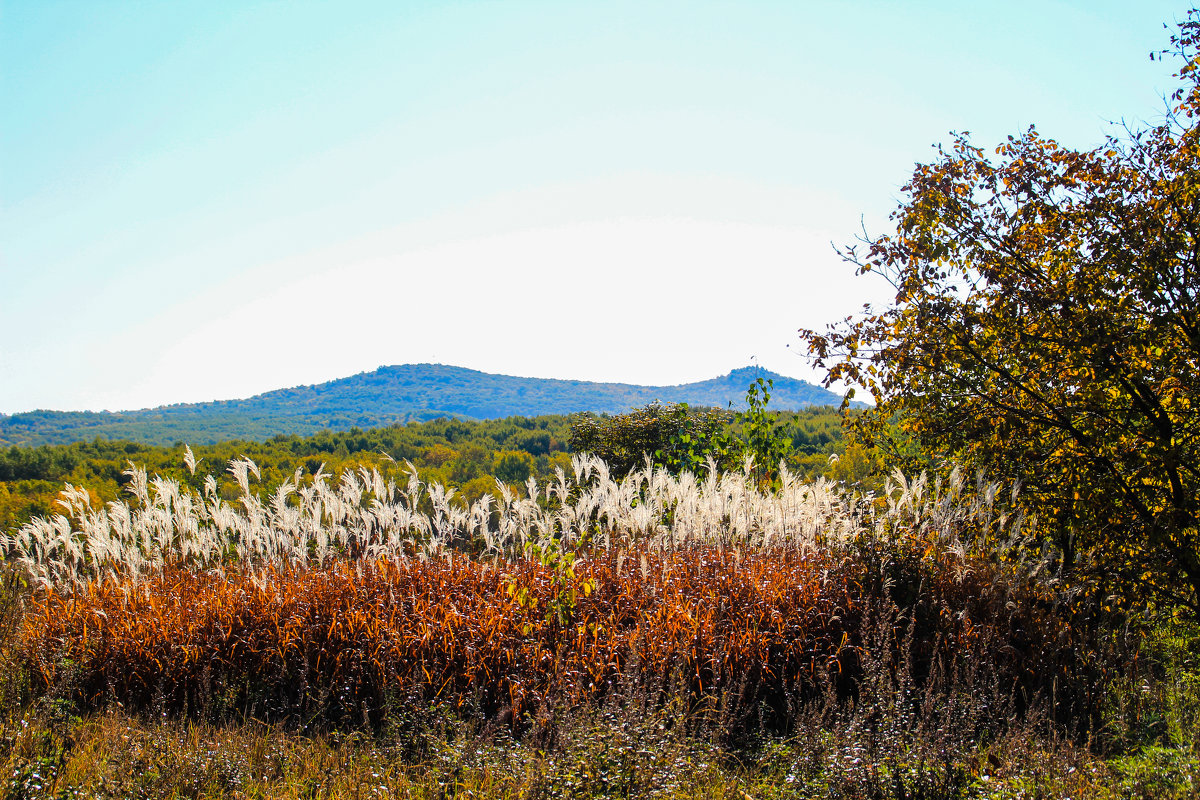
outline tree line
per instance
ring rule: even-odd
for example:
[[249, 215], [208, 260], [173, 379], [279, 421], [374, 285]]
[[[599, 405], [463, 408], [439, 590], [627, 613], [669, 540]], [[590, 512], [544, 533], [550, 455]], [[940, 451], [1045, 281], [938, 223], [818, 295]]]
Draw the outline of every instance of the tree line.
[[[310, 435], [278, 435], [264, 441], [233, 440], [191, 447], [201, 465], [196, 474], [213, 474], [231, 498], [237, 489], [225, 469], [231, 460], [247, 456], [261, 468], [261, 488], [266, 492], [293, 476], [297, 468], [308, 476], [323, 468], [328, 474], [364, 466], [383, 467], [399, 477], [411, 462], [424, 480], [456, 487], [464, 501], [473, 501], [486, 492], [495, 493], [497, 478], [520, 491], [530, 477], [541, 483], [552, 478], [556, 469], [570, 469], [570, 453], [601, 446], [599, 441], [581, 439], [581, 432], [590, 428], [616, 429], [649, 413], [680, 423], [695, 418], [719, 419], [724, 437], [739, 437], [739, 418], [731, 412], [656, 404], [625, 415], [551, 415], [474, 421], [446, 418], [366, 429], [321, 432]], [[198, 480], [184, 469], [184, 441], [164, 446], [98, 438], [90, 442], [0, 449], [0, 529], [16, 528], [32, 517], [55, 513], [55, 499], [65, 483], [88, 487], [96, 504], [118, 499], [128, 478], [123, 474], [131, 462], [158, 474], [186, 482]], [[815, 407], [797, 412], [769, 412], [781, 431], [785, 431], [787, 456], [792, 469], [810, 478], [826, 475], [845, 480], [856, 479], [840, 461], [831, 466], [829, 456], [845, 452], [841, 414], [832, 407]], [[632, 455], [624, 471], [646, 458], [677, 466], [678, 462], [662, 461], [661, 444], [648, 441]], [[656, 433], [666, 442], [682, 432], [663, 428]]]

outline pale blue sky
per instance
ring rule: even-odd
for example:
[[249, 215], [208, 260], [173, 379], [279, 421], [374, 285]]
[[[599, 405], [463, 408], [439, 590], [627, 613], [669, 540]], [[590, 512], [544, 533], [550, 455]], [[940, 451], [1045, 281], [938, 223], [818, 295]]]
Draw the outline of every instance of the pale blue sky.
[[579, 2], [69, 2], [0, 0], [0, 410], [128, 408], [228, 398], [349, 375], [385, 364], [436, 361], [507, 374], [669, 384], [712, 377], [757, 358], [764, 367], [800, 377], [814, 376], [796, 351], [796, 328], [819, 326], [887, 294], [840, 263], [829, 247], [867, 229], [881, 233], [908, 174], [952, 130], [971, 130], [978, 144], [989, 146], [1029, 125], [1074, 147], [1098, 144], [1112, 120], [1158, 118], [1175, 64], [1149, 61], [1187, 6], [1161, 2]]

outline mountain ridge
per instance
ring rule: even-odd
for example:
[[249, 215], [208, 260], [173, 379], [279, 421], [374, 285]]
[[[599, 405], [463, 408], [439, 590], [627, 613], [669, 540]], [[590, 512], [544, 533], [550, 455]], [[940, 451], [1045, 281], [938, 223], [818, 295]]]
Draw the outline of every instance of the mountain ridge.
[[230, 439], [263, 440], [280, 435], [306, 435], [326, 429], [343, 430], [427, 420], [442, 416], [483, 419], [583, 412], [621, 413], [657, 400], [665, 403], [686, 402], [691, 405], [744, 408], [747, 389], [758, 376], [774, 381], [770, 405], [774, 410], [797, 410], [808, 406], [840, 404], [841, 396], [810, 383], [751, 366], [735, 369], [726, 375], [691, 383], [658, 386], [563, 379], [515, 377], [442, 364], [401, 364], [320, 383], [273, 390], [246, 398], [195, 403], [183, 403], [130, 411], [72, 412], [40, 410], [0, 416], [0, 445], [64, 444], [97, 438], [126, 439], [147, 444], [168, 445], [179, 440], [202, 445]]

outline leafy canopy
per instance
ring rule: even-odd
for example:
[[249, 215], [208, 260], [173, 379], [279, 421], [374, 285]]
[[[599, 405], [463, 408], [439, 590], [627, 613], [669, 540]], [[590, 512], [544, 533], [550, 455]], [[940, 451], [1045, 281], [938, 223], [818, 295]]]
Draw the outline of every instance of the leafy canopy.
[[718, 409], [694, 409], [683, 403], [667, 405], [655, 402], [625, 414], [605, 418], [587, 414], [577, 416], [571, 423], [570, 449], [575, 452], [591, 452], [603, 459], [615, 475], [623, 476], [633, 470], [642, 467], [646, 459], [675, 473], [686, 471], [698, 473], [706, 468], [707, 458], [711, 456], [722, 470], [732, 468], [737, 465], [738, 455], [728, 432], [731, 415]]
[[842, 255], [861, 272], [882, 274], [895, 288], [895, 301], [882, 311], [869, 308], [822, 331], [801, 330], [816, 364], [827, 371], [826, 385], [839, 380], [872, 393], [877, 408], [859, 418], [859, 433], [879, 439], [887, 420], [898, 416], [902, 433], [930, 455], [955, 459], [1024, 483], [1023, 496], [1060, 547], [1067, 566], [1088, 567], [1114, 585], [1200, 610], [1200, 473], [1200, 146], [1200, 18], [1193, 9], [1164, 53], [1180, 59], [1179, 86], [1161, 123], [1141, 129], [1126, 127], [1095, 149], [1074, 151], [1030, 129], [987, 153], [962, 133], [931, 162], [917, 167], [892, 218], [897, 231], [845, 249]]
[[779, 489], [779, 465], [793, 456], [798, 429], [794, 417], [782, 422], [778, 413], [767, 410], [774, 379], [759, 376], [750, 384], [746, 394], [746, 411], [730, 412], [714, 409], [693, 409], [685, 403], [666, 405], [655, 402], [626, 414], [600, 418], [590, 415], [580, 415], [572, 422], [570, 443], [572, 451], [593, 453], [602, 459], [616, 475], [624, 475], [641, 466], [646, 460], [675, 474], [687, 471], [697, 475], [706, 473], [711, 463], [719, 472], [741, 468], [749, 458], [755, 483], [762, 489]]

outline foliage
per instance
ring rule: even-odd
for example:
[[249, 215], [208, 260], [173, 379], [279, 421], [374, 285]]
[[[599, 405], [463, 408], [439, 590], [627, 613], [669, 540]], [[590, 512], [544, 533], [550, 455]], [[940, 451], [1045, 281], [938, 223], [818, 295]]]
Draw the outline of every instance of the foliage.
[[[356, 786], [392, 796], [620, 796], [707, 797], [838, 796], [848, 798], [1087, 796], [1186, 786], [1187, 753], [1161, 746], [1112, 770], [1059, 735], [1062, 730], [1111, 742], [1109, 685], [1144, 679], [1131, 669], [1136, 637], [1122, 636], [1096, 601], [1064, 589], [1040, 563], [995, 558], [1022, 525], [995, 502], [996, 486], [921, 478], [891, 487], [883, 516], [787, 479], [781, 490], [755, 497], [756, 483], [744, 473], [711, 477], [701, 493], [693, 478], [646, 470], [613, 483], [598, 461], [579, 460], [537, 500], [502, 497], [501, 508], [529, 514], [513, 547], [471, 557], [442, 548], [381, 560], [352, 545], [327, 562], [275, 561], [248, 551], [222, 570], [163, 569], [136, 582], [119, 580], [25, 592], [0, 672], [15, 678], [15, 702], [35, 691], [39, 716], [0, 717], [0, 756], [16, 797], [51, 797], [85, 786], [87, 796], [314, 796]], [[650, 538], [606, 532], [599, 501], [626, 526], [646, 512], [661, 528]], [[187, 529], [185, 505], [173, 502], [146, 518]], [[387, 488], [365, 490], [359, 504], [385, 517]], [[256, 517], [252, 491], [237, 499], [243, 529]], [[232, 479], [249, 484], [252, 468], [240, 461]], [[422, 495], [452, 495], [450, 488], [425, 486]], [[703, 514], [732, 515], [707, 529]], [[355, 506], [340, 492], [321, 501]]]
[[[89, 491], [69, 484], [59, 496], [60, 514], [35, 518], [10, 535], [0, 535], [5, 554], [40, 585], [83, 585], [93, 582], [135, 581], [175, 566], [214, 571], [232, 565], [251, 568], [326, 564], [343, 557], [361, 560], [436, 557], [449, 548], [506, 557], [527, 556], [530, 546], [566, 552], [594, 542], [607, 548], [638, 544], [663, 549], [702, 544], [804, 547], [847, 541], [872, 526], [862, 501], [821, 480], [809, 485], [782, 469], [778, 489], [764, 490], [748, 471], [707, 475], [701, 482], [688, 472], [675, 476], [649, 464], [617, 481], [604, 462], [589, 454], [577, 456], [543, 488], [531, 478], [522, 495], [498, 481], [469, 505], [459, 502], [457, 488], [425, 480], [409, 464], [345, 470], [336, 479], [320, 470], [307, 477], [300, 468], [265, 497], [254, 484], [262, 470], [245, 457], [231, 461], [227, 470], [239, 492], [227, 498], [213, 476], [190, 475], [196, 461], [189, 448], [185, 453], [190, 474], [184, 481], [150, 475], [132, 466], [126, 473], [130, 500], [97, 507]], [[960, 522], [930, 514], [925, 521], [951, 535]], [[969, 518], [990, 515], [984, 507], [964, 508]]]
[[1069, 565], [1078, 565], [1134, 594], [1200, 610], [1200, 278], [1197, 262], [1200, 201], [1195, 180], [1200, 165], [1200, 19], [1192, 11], [1174, 39], [1172, 53], [1183, 61], [1175, 105], [1160, 125], [1111, 138], [1095, 150], [1073, 150], [1043, 137], [1032, 128], [998, 147], [993, 158], [962, 134], [931, 163], [918, 166], [895, 213], [896, 232], [867, 241], [864, 252], [849, 247], [843, 255], [864, 273], [881, 273], [896, 289], [894, 304], [818, 331], [801, 331], [817, 364], [828, 371], [827, 383], [840, 380], [871, 391], [877, 406], [861, 417], [860, 432], [878, 437], [887, 419], [898, 414], [902, 431], [928, 453], [986, 469], [999, 478], [1023, 482], [1022, 497]]
[[[96, 715], [58, 695], [29, 706], [7, 694], [0, 710], [0, 797], [220, 797], [234, 795], [282, 797], [347, 796], [437, 797], [456, 794], [495, 797], [776, 797], [909, 798], [1112, 797], [1181, 798], [1194, 796], [1198, 761], [1186, 751], [1157, 745], [1131, 751], [1105, 764], [1097, 755], [1054, 734], [1035, 705], [1021, 722], [1013, 707], [979, 684], [970, 668], [989, 664], [963, 658], [947, 680], [921, 681], [913, 671], [916, 638], [897, 634], [892, 620], [882, 615], [866, 626], [862, 687], [852, 703], [838, 698], [833, 682], [823, 682], [816, 697], [790, 711], [793, 727], [782, 735], [731, 741], [728, 725], [739, 723], [712, 703], [701, 703], [689, 714], [681, 703], [683, 685], [649, 675], [639, 684], [628, 670], [614, 681], [599, 704], [542, 708], [525, 720], [526, 734], [511, 736], [506, 713], [489, 720], [471, 700], [457, 710], [452, 702], [390, 698], [374, 733], [272, 725], [241, 716], [215, 725], [165, 715], [169, 693], [153, 695], [146, 714], [132, 714], [112, 704]], [[1161, 642], [1171, 652], [1190, 649], [1194, 632], [1179, 631]], [[6, 654], [2, 674], [16, 678], [27, 672]], [[0, 653], [12, 654], [18, 638], [3, 632]], [[10, 618], [16, 631], [25, 627], [20, 606]], [[55, 688], [60, 694], [78, 686], [67, 681]], [[997, 734], [978, 735], [981, 720]], [[207, 610], [220, 600], [214, 595], [199, 607]], [[269, 587], [249, 582], [252, 594]]]
[[[759, 376], [751, 383], [745, 395], [745, 411], [732, 412], [710, 409], [690, 409], [685, 402], [666, 407], [656, 402], [627, 414], [601, 418], [585, 415], [577, 417], [571, 427], [571, 449], [577, 452], [590, 452], [604, 460], [615, 473], [623, 475], [648, 460], [676, 475], [686, 472], [699, 476], [711, 470], [726, 471], [739, 467], [748, 459], [755, 482], [763, 489], [780, 487], [780, 464], [789, 462], [793, 469], [800, 465], [800, 454], [814, 450], [794, 415], [784, 416], [767, 410], [774, 384], [773, 378]], [[797, 450], [798, 441], [808, 446]], [[821, 474], [816, 469], [808, 474]]]
[[629, 413], [608, 417], [579, 415], [572, 421], [570, 444], [572, 451], [593, 453], [604, 461], [615, 475], [624, 475], [642, 466], [647, 459], [676, 475], [684, 471], [700, 474], [707, 469], [706, 460], [711, 457], [719, 469], [724, 470], [733, 466], [739, 458], [728, 431], [731, 414], [715, 409], [693, 409], [684, 403], [665, 405], [655, 402]]
[[[552, 539], [544, 544], [534, 543], [527, 544], [527, 556], [545, 569], [549, 579], [545, 600], [546, 609], [544, 618], [546, 622], [564, 629], [572, 620], [580, 597], [589, 597], [596, 585], [593, 579], [580, 577], [576, 572], [583, 562], [573, 551], [563, 550], [558, 540]], [[506, 592], [518, 606], [524, 609], [535, 609], [541, 604], [536, 595], [516, 575], [506, 582]], [[532, 625], [527, 623], [522, 630], [527, 636], [531, 631]]]
[[[1154, 775], [1118, 777], [1098, 756], [1027, 724], [1015, 723], [1011, 732], [992, 742], [973, 742], [960, 726], [906, 721], [878, 694], [836, 716], [807, 708], [797, 735], [763, 740], [755, 747], [732, 751], [714, 744], [712, 713], [682, 714], [677, 707], [656, 708], [636, 689], [620, 703], [556, 710], [538, 735], [515, 738], [483, 721], [448, 714], [443, 703], [396, 710], [386, 734], [298, 732], [252, 720], [215, 725], [112, 712], [61, 719], [35, 712], [0, 725], [0, 797], [28, 800], [75, 797], [103, 800], [242, 797], [301, 798], [381, 797], [426, 800], [456, 796], [519, 800], [638, 798], [646, 800], [744, 800], [748, 798], [839, 798], [843, 800], [976, 800], [1043, 797], [1111, 800], [1118, 797], [1181, 800], [1195, 795], [1183, 785], [1177, 794], [1158, 791], [1174, 779], [1170, 758], [1159, 757]], [[883, 728], [889, 735], [861, 736], [865, 730]]]
[[[561, 415], [579, 412], [620, 413], [658, 399], [720, 407], [739, 402], [750, 368], [739, 369], [719, 378], [676, 386], [651, 386], [513, 377], [442, 365], [413, 364], [388, 367], [323, 384], [271, 391], [251, 398], [119, 412], [79, 412], [33, 411], [9, 416], [0, 414], [0, 445], [32, 446], [118, 438], [166, 447], [181, 440], [195, 444], [214, 444], [226, 440], [262, 441], [278, 435], [310, 435], [323, 430], [342, 431], [429, 421], [440, 417], [486, 420], [517, 416]], [[794, 409], [837, 403], [837, 395], [801, 380], [774, 375], [779, 387], [777, 405]]]
[[[867, 659], [883, 658], [879, 671], [906, 670], [914, 690], [945, 692], [955, 674], [971, 674], [971, 689], [1023, 713], [1031, 697], [1044, 696], [1066, 727], [1093, 730], [1105, 676], [1119, 667], [1088, 617], [1092, 613], [972, 559], [930, 558], [902, 547], [888, 550], [887, 581], [882, 562], [867, 552], [850, 559], [836, 552], [692, 550], [672, 554], [600, 552], [567, 565], [529, 560], [494, 564], [464, 557], [228, 572], [226, 576], [171, 569], [137, 587], [107, 583], [68, 595], [52, 592], [39, 596], [24, 619], [24, 652], [36, 689], [89, 708], [111, 704], [219, 719], [232, 715], [356, 727], [380, 722], [391, 696], [410, 706], [438, 699], [470, 712], [520, 721], [544, 708], [599, 702], [616, 680], [669, 680], [689, 709], [710, 702], [723, 711], [729, 736], [742, 736], [759, 726], [786, 731], [791, 708], [821, 695], [823, 681], [832, 680], [841, 699], [860, 693]], [[987, 731], [996, 721], [983, 717], [974, 723]], [[563, 591], [572, 592], [570, 610], [563, 608]], [[903, 643], [906, 661], [892, 658]]]
[[[430, 481], [449, 483], [454, 475], [470, 475], [460, 486], [459, 502], [475, 502], [483, 493], [496, 491], [492, 475], [518, 488], [532, 476], [541, 481], [553, 477], [555, 468], [569, 468], [567, 453], [568, 418], [549, 416], [533, 418], [517, 417], [479, 422], [443, 419], [373, 429], [318, 433], [310, 436], [278, 436], [264, 442], [232, 441], [193, 447], [197, 461], [220, 465], [246, 456], [259, 466], [262, 492], [270, 494], [293, 476], [296, 465], [310, 476], [322, 468], [335, 475], [364, 466], [384, 468], [396, 462], [412, 461]], [[0, 448], [0, 533], [16, 528], [35, 516], [49, 516], [59, 510], [54, 501], [64, 482], [90, 487], [94, 506], [123, 498], [129, 479], [126, 472], [132, 459], [152, 473], [178, 480], [194, 490], [201, 488], [203, 475], [193, 477], [182, 468], [184, 444], [162, 447], [98, 439], [70, 445]], [[233, 499], [239, 490], [231, 474], [218, 472], [215, 476], [222, 496]], [[464, 485], [482, 476], [483, 484]]]
[[[443, 419], [365, 430], [327, 431], [309, 436], [277, 436], [264, 442], [232, 441], [193, 447], [196, 459], [206, 464], [222, 464], [244, 456], [254, 461], [261, 471], [261, 493], [272, 494], [300, 465], [309, 476], [322, 467], [334, 476], [359, 467], [389, 468], [388, 457], [412, 463], [429, 482], [455, 483], [455, 475], [471, 475], [459, 485], [454, 502], [471, 504], [487, 493], [495, 494], [494, 476], [519, 492], [531, 476], [542, 484], [554, 477], [556, 468], [569, 470], [570, 418], [558, 416], [477, 421]], [[202, 479], [190, 477], [182, 467], [184, 444], [163, 447], [98, 439], [92, 442], [64, 445], [0, 449], [0, 533], [16, 528], [36, 516], [49, 517], [57, 511], [56, 496], [65, 482], [89, 487], [95, 506], [123, 498], [128, 480], [126, 473], [131, 460], [144, 465], [148, 472], [182, 481], [193, 489], [200, 489]], [[773, 412], [790, 433], [793, 453], [788, 468], [810, 480], [826, 475], [842, 481], [865, 477], [831, 469], [828, 457], [844, 448], [841, 416], [831, 407], [815, 407], [796, 412]], [[702, 467], [706, 436], [727, 436], [723, 431], [700, 424], [687, 443], [667, 441], [667, 454], [679, 452], [679, 463]], [[234, 498], [239, 490], [230, 474], [218, 472], [215, 476], [223, 497]], [[724, 466], [737, 467], [740, 461], [723, 459]], [[880, 487], [887, 473], [875, 471]], [[739, 436], [736, 418], [729, 435]]]
[[792, 440], [785, 427], [778, 422], [778, 418], [768, 413], [766, 407], [770, 400], [773, 387], [773, 379], [759, 376], [750, 386], [746, 395], [747, 410], [738, 415], [743, 438], [743, 453], [753, 459], [754, 475], [760, 486], [778, 487], [779, 479], [779, 466], [791, 454]]
[[[497, 484], [498, 494], [462, 508], [450, 504], [454, 489], [422, 482], [414, 471], [400, 485], [378, 470], [347, 471], [333, 484], [323, 472], [283, 484], [264, 501], [251, 488], [257, 465], [238, 458], [227, 469], [242, 492], [234, 503], [221, 498], [210, 475], [200, 491], [130, 469], [131, 502], [93, 510], [87, 492], [73, 486], [62, 492], [67, 514], [32, 522], [5, 542], [8, 553], [40, 587], [24, 620], [26, 665], [39, 691], [92, 706], [115, 698], [129, 708], [163, 704], [177, 712], [320, 718], [339, 725], [380, 720], [392, 691], [422, 701], [437, 697], [499, 713], [600, 700], [620, 674], [677, 681], [674, 693], [688, 703], [719, 702], [733, 732], [787, 724], [790, 708], [819, 694], [822, 675], [835, 673], [838, 697], [854, 693], [866, 654], [910, 636], [915, 680], [923, 686], [966, 657], [988, 665], [987, 682], [1022, 709], [1029, 698], [1048, 692], [1055, 717], [1084, 730], [1093, 727], [1106, 672], [1117, 665], [1097, 635], [1097, 604], [1055, 588], [1040, 563], [1003, 562], [973, 554], [1019, 534], [1021, 522], [996, 505], [997, 486], [919, 480], [892, 487], [885, 511], [823, 483], [803, 484], [781, 468], [778, 487], [762, 487], [749, 471], [696, 478], [647, 467], [616, 481], [595, 457], [578, 457], [541, 492], [533, 482], [524, 498]], [[864, 637], [885, 619], [890, 644], [869, 645]], [[190, 450], [185, 454], [189, 472], [198, 465]]]
[[[879, 408], [858, 418], [860, 433], [909, 447], [925, 467], [951, 456], [1027, 482], [1022, 493], [939, 468], [909, 481], [898, 471], [872, 502], [853, 490], [885, 465], [864, 441], [843, 449], [823, 412], [766, 413], [772, 382], [755, 381], [740, 418], [698, 437], [690, 408], [670, 409], [659, 446], [614, 478], [605, 462], [564, 455], [565, 419], [475, 425], [454, 421], [190, 450], [107, 443], [0, 452], [0, 522], [18, 524], [49, 507], [48, 486], [67, 479], [63, 515], [32, 520], [4, 542], [9, 567], [0, 588], [0, 797], [727, 797], [954, 798], [1081, 797], [1188, 798], [1200, 791], [1200, 629], [1165, 606], [1140, 618], [1109, 609], [1104, 586], [1061, 581], [1064, 566], [1105, 568], [1169, 601], [1196, 604], [1189, 554], [1196, 554], [1196, 273], [1190, 258], [1200, 103], [1200, 22], [1192, 15], [1175, 43], [1186, 86], [1168, 123], [1088, 153], [1069, 152], [1031, 132], [1002, 147], [995, 165], [965, 139], [915, 176], [894, 238], [876, 239], [857, 263], [897, 282], [897, 306], [807, 338], [834, 378], [873, 390]], [[775, 474], [694, 469], [724, 436], [742, 438], [763, 469], [792, 452]], [[196, 472], [197, 461], [231, 466], [221, 477]], [[1031, 548], [1029, 531], [1052, 537], [1059, 547]], [[126, 459], [165, 465], [153, 478]], [[799, 481], [823, 470], [838, 483]]]

